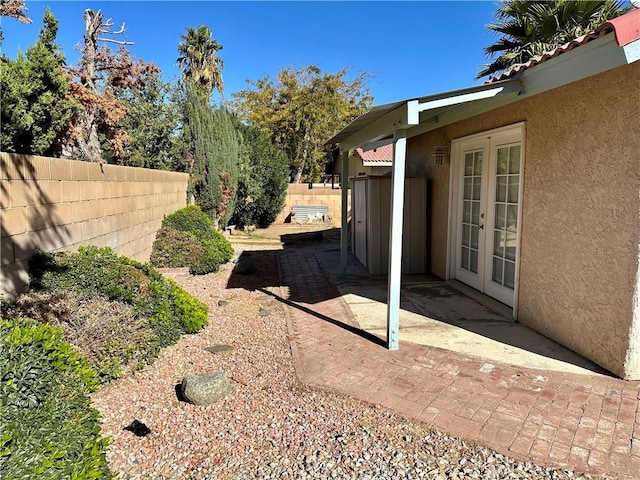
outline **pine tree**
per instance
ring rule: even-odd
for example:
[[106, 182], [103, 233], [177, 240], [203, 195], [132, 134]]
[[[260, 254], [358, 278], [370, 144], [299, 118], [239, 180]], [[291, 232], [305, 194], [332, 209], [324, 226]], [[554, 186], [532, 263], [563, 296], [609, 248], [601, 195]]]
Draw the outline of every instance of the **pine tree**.
[[36, 44], [27, 49], [26, 56], [19, 52], [14, 62], [5, 56], [0, 59], [1, 65], [0, 73], [1, 109], [0, 148], [4, 151], [29, 154], [56, 155], [60, 152], [62, 138], [78, 106], [67, 95], [70, 79], [64, 72], [65, 58], [58, 50], [58, 46], [55, 42], [59, 22], [47, 8], [43, 18], [44, 24]]

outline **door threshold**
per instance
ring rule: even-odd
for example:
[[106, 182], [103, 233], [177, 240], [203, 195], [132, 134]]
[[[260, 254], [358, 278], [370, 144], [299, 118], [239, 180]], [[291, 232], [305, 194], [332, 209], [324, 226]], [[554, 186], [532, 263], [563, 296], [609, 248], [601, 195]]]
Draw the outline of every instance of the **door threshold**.
[[446, 283], [472, 299], [478, 303], [511, 322], [516, 322], [514, 316], [512, 307], [504, 304], [457, 280], [453, 279], [446, 282]]

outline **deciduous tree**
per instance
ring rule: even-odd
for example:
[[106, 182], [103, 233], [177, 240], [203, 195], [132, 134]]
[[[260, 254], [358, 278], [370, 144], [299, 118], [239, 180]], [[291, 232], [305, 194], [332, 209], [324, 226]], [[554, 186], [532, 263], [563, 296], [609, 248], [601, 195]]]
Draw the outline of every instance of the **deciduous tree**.
[[291, 177], [294, 183], [300, 182], [302, 178], [311, 180], [318, 176], [323, 170], [328, 158], [324, 149], [324, 142], [337, 131], [358, 116], [364, 113], [370, 108], [372, 99], [366, 86], [367, 74], [360, 74], [351, 80], [346, 79], [349, 72], [347, 68], [334, 73], [323, 73], [316, 65], [303, 68], [288, 67], [281, 70], [275, 79], [267, 76], [256, 81], [248, 81], [252, 88], [239, 91], [234, 96], [233, 107], [242, 119], [257, 127], [269, 137], [271, 141], [283, 150], [290, 160]]

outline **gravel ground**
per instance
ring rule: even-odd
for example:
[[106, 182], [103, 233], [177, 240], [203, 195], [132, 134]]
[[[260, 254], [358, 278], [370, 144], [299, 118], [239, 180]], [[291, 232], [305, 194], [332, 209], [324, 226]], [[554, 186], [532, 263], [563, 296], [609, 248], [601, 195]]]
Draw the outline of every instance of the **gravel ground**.
[[[328, 479], [332, 478], [355, 479], [495, 479], [500, 478], [535, 479], [595, 478], [551, 469], [512, 459], [454, 437], [450, 437], [385, 410], [342, 396], [308, 387], [297, 381], [289, 345], [285, 309], [257, 287], [277, 292], [278, 279], [277, 252], [261, 257], [255, 275], [233, 275], [232, 288], [227, 287], [233, 265], [225, 265], [215, 274], [177, 279], [181, 285], [210, 306], [210, 325], [198, 334], [186, 336], [177, 344], [164, 350], [152, 366], [107, 385], [93, 395], [94, 406], [102, 413], [104, 435], [112, 437], [108, 456], [112, 470], [125, 479]], [[231, 394], [220, 403], [209, 406], [197, 406], [178, 401], [175, 389], [185, 375], [225, 371], [231, 383]], [[144, 423], [152, 432], [139, 437], [124, 428], [135, 420]], [[232, 345], [233, 351], [212, 355], [204, 349], [217, 344]], [[228, 300], [228, 305], [218, 306], [219, 300]]]

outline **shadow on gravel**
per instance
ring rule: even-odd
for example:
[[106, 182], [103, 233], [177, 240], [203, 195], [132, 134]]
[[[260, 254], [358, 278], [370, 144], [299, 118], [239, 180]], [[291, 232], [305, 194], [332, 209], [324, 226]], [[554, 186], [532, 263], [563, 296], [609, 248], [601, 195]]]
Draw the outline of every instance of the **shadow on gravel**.
[[265, 294], [271, 296], [276, 300], [292, 308], [295, 308], [341, 328], [349, 332], [359, 336], [373, 343], [386, 348], [387, 345], [385, 340], [371, 333], [351, 325], [342, 322], [315, 311], [309, 308], [283, 298], [264, 289], [259, 290]]
[[[297, 233], [282, 235], [283, 250], [259, 250], [243, 251], [239, 257], [227, 283], [227, 288], [239, 288], [252, 291], [258, 291], [273, 298], [288, 307], [297, 309], [348, 331], [382, 347], [386, 347], [385, 340], [354, 325], [349, 323], [350, 319], [331, 318], [310, 306], [315, 304], [340, 297], [340, 293], [335, 285], [329, 281], [314, 255], [316, 251], [334, 247], [334, 243], [339, 237], [339, 229], [328, 229], [330, 230]], [[282, 287], [287, 293], [287, 299], [272, 290]]]

